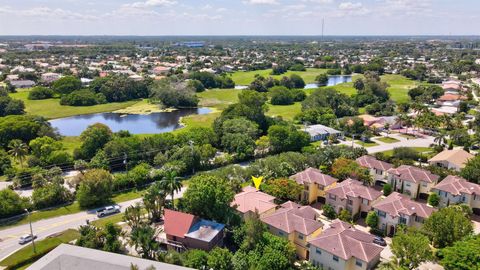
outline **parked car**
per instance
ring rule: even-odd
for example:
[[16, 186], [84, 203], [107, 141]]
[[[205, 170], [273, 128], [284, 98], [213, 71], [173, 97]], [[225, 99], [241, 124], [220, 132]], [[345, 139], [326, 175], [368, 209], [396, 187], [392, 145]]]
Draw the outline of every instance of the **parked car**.
[[20, 244], [22, 245], [32, 241], [32, 240], [37, 238], [37, 236], [35, 235], [33, 235], [33, 238], [31, 234], [27, 234], [29, 235], [24, 235], [20, 237], [19, 241], [19, 245]]
[[96, 213], [99, 218], [109, 215], [116, 214], [116, 213], [120, 213], [120, 206], [116, 205], [111, 205], [113, 206], [109, 206], [99, 209], [98, 209]]
[[373, 241], [373, 243], [374, 243], [381, 246], [387, 246], [387, 243], [386, 242], [382, 237], [376, 236]]

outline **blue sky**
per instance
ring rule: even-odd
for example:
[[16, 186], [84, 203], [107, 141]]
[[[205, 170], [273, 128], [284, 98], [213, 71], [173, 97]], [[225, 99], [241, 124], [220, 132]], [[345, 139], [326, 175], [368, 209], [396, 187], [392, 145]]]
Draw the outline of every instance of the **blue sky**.
[[474, 0], [249, 0], [24, 0], [0, 0], [0, 35], [28, 35], [32, 34], [49, 35], [236, 35], [321, 35], [321, 20], [325, 17], [325, 35], [467, 35], [480, 35], [480, 0]]

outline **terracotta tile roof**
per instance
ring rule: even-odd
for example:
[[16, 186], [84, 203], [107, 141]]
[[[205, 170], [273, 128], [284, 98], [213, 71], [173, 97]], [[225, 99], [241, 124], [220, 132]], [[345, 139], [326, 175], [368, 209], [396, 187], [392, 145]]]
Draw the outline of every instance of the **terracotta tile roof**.
[[462, 177], [449, 175], [447, 177], [434, 187], [434, 189], [444, 191], [456, 196], [463, 194], [461, 193], [468, 194], [476, 194], [480, 195], [480, 185], [473, 183], [469, 182], [463, 178]]
[[309, 235], [319, 229], [323, 227], [323, 223], [317, 220], [318, 213], [310, 206], [301, 206], [295, 203], [287, 202], [279, 209], [274, 213], [260, 219], [265, 223], [289, 234], [295, 231], [301, 233], [305, 235]]
[[277, 206], [274, 202], [275, 197], [257, 190], [254, 187], [248, 186], [243, 189], [243, 191], [235, 195], [234, 200], [231, 204], [232, 207], [236, 206], [236, 208], [239, 212], [244, 213], [251, 211], [254, 212], [257, 210], [259, 214], [261, 214], [273, 208], [276, 208]]
[[352, 179], [348, 179], [338, 184], [334, 187], [326, 191], [327, 194], [332, 194], [342, 199], [346, 199], [348, 195], [348, 197], [358, 197], [366, 199], [371, 201], [375, 200], [383, 194], [381, 192], [369, 187], [365, 186], [362, 182]]
[[475, 156], [471, 154], [462, 149], [454, 149], [452, 150], [445, 150], [441, 152], [435, 156], [430, 159], [429, 162], [432, 162], [447, 161], [455, 165], [460, 168], [463, 168], [468, 161], [470, 159], [474, 157]]
[[309, 241], [310, 244], [337, 256], [345, 260], [349, 260], [352, 256], [368, 263], [379, 256], [383, 249], [384, 248], [373, 243], [374, 236], [368, 233], [356, 229], [350, 224], [337, 219], [332, 223], [328, 229], [324, 230], [320, 236], [313, 240]]
[[389, 163], [382, 161], [376, 159], [376, 158], [369, 155], [364, 155], [364, 156], [357, 158], [356, 161], [358, 164], [364, 167], [372, 169], [377, 169], [381, 170], [386, 171], [394, 167], [393, 166], [393, 165]]
[[186, 213], [175, 211], [168, 209], [164, 209], [164, 232], [168, 235], [184, 238], [193, 224], [195, 223], [196, 217], [193, 215]]
[[454, 94], [447, 93], [438, 98], [439, 101], [452, 101], [461, 100], [465, 100], [468, 98], [462, 95]]
[[408, 196], [395, 192], [393, 192], [388, 196], [384, 199], [380, 201], [375, 203], [372, 207], [379, 210], [389, 214], [390, 216], [397, 217], [401, 215], [405, 215], [410, 216], [414, 215], [419, 216], [423, 218], [427, 218], [434, 212], [434, 208], [430, 207], [423, 203], [421, 203], [411, 200]]
[[417, 167], [406, 165], [402, 165], [401, 167], [389, 169], [387, 172], [390, 174], [394, 174], [395, 175], [400, 179], [406, 181], [415, 183], [419, 183], [421, 181], [431, 183], [435, 183], [439, 180], [439, 176], [434, 174], [427, 170], [422, 169]]
[[290, 178], [294, 180], [299, 184], [311, 183], [315, 183], [321, 185], [325, 187], [330, 185], [338, 181], [339, 180], [328, 175], [324, 174], [319, 170], [314, 168], [307, 168], [307, 169], [303, 171], [291, 176]]

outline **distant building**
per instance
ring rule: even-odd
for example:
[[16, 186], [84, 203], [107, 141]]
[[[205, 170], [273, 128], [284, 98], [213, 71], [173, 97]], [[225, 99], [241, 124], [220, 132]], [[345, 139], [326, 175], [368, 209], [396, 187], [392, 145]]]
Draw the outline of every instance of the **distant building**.
[[231, 204], [241, 214], [243, 218], [248, 218], [256, 212], [262, 217], [269, 214], [274, 213], [277, 206], [278, 205], [274, 203], [275, 197], [268, 194], [262, 192], [251, 186], [243, 187], [243, 191], [235, 195], [234, 200]]
[[51, 72], [47, 73], [43, 73], [41, 76], [42, 81], [47, 82], [45, 83], [50, 83], [55, 81], [61, 78], [61, 74], [56, 73], [52, 73]]
[[319, 125], [314, 125], [306, 126], [305, 130], [304, 131], [308, 133], [310, 136], [312, 142], [317, 141], [321, 141], [328, 140], [328, 138], [332, 135], [336, 137], [336, 138], [340, 138], [344, 137], [342, 132], [326, 126], [318, 124]]
[[174, 44], [177, 46], [179, 46], [191, 48], [201, 48], [205, 47], [205, 42], [203, 41], [189, 41], [185, 42], [181, 42]]
[[39, 259], [26, 269], [31, 270], [89, 270], [93, 269], [102, 270], [131, 270], [133, 265], [142, 270], [151, 267], [160, 270], [187, 270], [192, 268], [173, 265], [150, 260], [143, 259], [136, 257], [112, 253], [99, 250], [64, 244], [60, 244], [60, 245]]
[[309, 206], [302, 206], [292, 202], [286, 202], [273, 214], [261, 218], [263, 223], [267, 224], [268, 230], [273, 234], [288, 239], [295, 247], [297, 256], [301, 259], [308, 259], [309, 256], [308, 251], [308, 241], [321, 234], [323, 226], [322, 222], [318, 221], [318, 214], [316, 210]]
[[164, 214], [164, 229], [167, 239], [167, 245], [178, 250], [193, 249], [200, 249], [209, 251], [215, 247], [223, 245], [224, 229], [225, 225], [212, 221], [201, 219], [191, 214], [165, 209]]
[[374, 236], [368, 233], [359, 230], [353, 227], [353, 225], [337, 219], [320, 235], [316, 238], [309, 241], [309, 261], [315, 266], [321, 269], [338, 270], [367, 270], [374, 269], [376, 265], [380, 262], [380, 255], [384, 248], [373, 243]]
[[420, 198], [427, 199], [429, 194], [432, 187], [436, 185], [439, 179], [439, 176], [434, 174], [427, 170], [412, 166], [408, 165], [401, 165], [400, 167], [387, 170], [388, 176], [388, 180], [391, 185], [393, 190], [407, 195], [414, 199]]
[[29, 88], [35, 86], [35, 82], [31, 80], [11, 80], [13, 81], [9, 81], [11, 85], [15, 87], [16, 88]]
[[338, 181], [339, 180], [328, 175], [324, 174], [319, 170], [314, 168], [307, 168], [307, 169], [289, 177], [295, 181], [304, 187], [299, 199], [305, 201], [309, 203], [313, 203], [319, 201], [324, 203], [326, 195], [325, 191], [335, 186]]
[[470, 182], [463, 178], [458, 176], [448, 176], [434, 187], [433, 186], [432, 191], [438, 194], [440, 198], [439, 207], [446, 207], [450, 205], [463, 203], [468, 205], [472, 208], [475, 213], [480, 215], [480, 185]]
[[466, 164], [470, 159], [474, 157], [474, 155], [469, 153], [462, 149], [455, 149], [453, 150], [445, 150], [436, 155], [430, 159], [428, 161], [430, 165], [449, 169], [459, 171], [464, 168]]
[[166, 75], [170, 72], [171, 68], [170, 67], [158, 66], [153, 69], [153, 73], [158, 76], [159, 75]]
[[424, 220], [430, 216], [434, 212], [434, 208], [422, 203], [417, 202], [412, 200], [406, 195], [394, 192], [382, 200], [375, 203], [372, 207], [377, 214], [379, 219], [378, 226], [386, 235], [394, 235], [398, 225], [414, 226], [418, 228], [423, 224]]

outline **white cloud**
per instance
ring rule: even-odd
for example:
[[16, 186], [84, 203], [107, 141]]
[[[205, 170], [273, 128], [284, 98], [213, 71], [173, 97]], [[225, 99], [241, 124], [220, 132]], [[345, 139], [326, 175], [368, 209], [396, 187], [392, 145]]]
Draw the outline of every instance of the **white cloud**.
[[339, 4], [339, 9], [344, 10], [353, 10], [362, 8], [363, 4], [359, 2], [355, 3], [349, 2], [344, 2]]
[[80, 13], [62, 9], [60, 8], [39, 7], [35, 7], [27, 9], [14, 9], [10, 7], [0, 7], [0, 13], [14, 15], [20, 17], [29, 18], [33, 18], [40, 21], [53, 20], [94, 20], [99, 18], [93, 15]]
[[145, 0], [147, 1], [139, 2], [135, 2], [128, 4], [127, 4], [122, 5], [126, 7], [141, 8], [155, 7], [166, 6], [171, 6], [177, 3], [176, 1], [172, 0]]
[[244, 1], [245, 4], [258, 5], [273, 5], [280, 4], [276, 1], [278, 0], [248, 0]]

